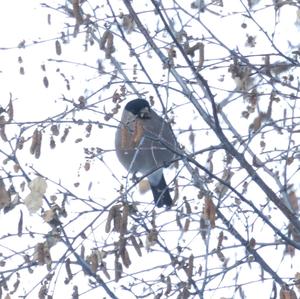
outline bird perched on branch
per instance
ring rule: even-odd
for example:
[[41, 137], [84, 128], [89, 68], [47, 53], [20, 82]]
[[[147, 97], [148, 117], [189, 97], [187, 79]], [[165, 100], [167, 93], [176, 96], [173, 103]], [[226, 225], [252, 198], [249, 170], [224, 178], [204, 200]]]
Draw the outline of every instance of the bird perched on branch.
[[169, 124], [161, 117], [156, 114], [150, 107], [149, 103], [143, 99], [136, 99], [127, 103], [124, 109], [121, 120], [116, 132], [115, 141], [116, 154], [120, 162], [129, 172], [134, 173], [139, 172], [143, 175], [147, 176], [154, 198], [155, 206], [160, 207], [166, 206], [169, 207], [173, 204], [163, 173], [163, 167], [166, 167], [176, 156], [173, 151], [176, 147], [176, 140]]

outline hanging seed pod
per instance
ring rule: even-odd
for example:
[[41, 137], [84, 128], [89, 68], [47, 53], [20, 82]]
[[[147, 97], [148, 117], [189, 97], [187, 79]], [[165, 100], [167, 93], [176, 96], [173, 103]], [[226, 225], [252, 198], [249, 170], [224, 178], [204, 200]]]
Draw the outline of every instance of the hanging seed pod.
[[51, 135], [50, 142], [50, 148], [53, 149], [57, 146], [56, 145], [55, 141]]
[[40, 131], [38, 131], [37, 138], [37, 144], [35, 150], [35, 157], [37, 160], [40, 156], [41, 152], [42, 136], [42, 132]]
[[38, 129], [35, 129], [35, 130], [32, 136], [32, 140], [30, 148], [30, 153], [33, 154], [34, 154], [37, 146], [39, 137], [38, 135], [39, 133], [38, 134]]
[[0, 125], [0, 135], [1, 139], [5, 142], [9, 141], [8, 140], [5, 130], [5, 125]]
[[62, 54], [62, 50], [61, 45], [58, 39], [57, 41], [56, 39], [55, 43], [55, 47], [56, 53], [57, 55], [61, 55]]
[[122, 212], [122, 219], [121, 234], [123, 235], [127, 233], [128, 215], [129, 217], [129, 207], [126, 205], [125, 205]]
[[43, 78], [43, 83], [46, 88], [50, 87], [49, 86], [49, 81], [47, 77], [45, 75]]
[[64, 143], [69, 133], [69, 128], [65, 128], [63, 136], [61, 138], [61, 143]]
[[136, 251], [139, 256], [142, 256], [141, 248], [137, 241], [136, 242], [136, 238], [132, 235], [131, 234], [130, 238], [132, 245]]
[[127, 240], [123, 239], [119, 241], [121, 242], [119, 250], [122, 261], [124, 266], [127, 268], [130, 266], [131, 262], [130, 257], [129, 259], [129, 254], [126, 248], [126, 241]]
[[123, 269], [122, 264], [119, 262], [118, 261], [116, 257], [115, 264], [115, 282], [118, 282], [122, 275]]

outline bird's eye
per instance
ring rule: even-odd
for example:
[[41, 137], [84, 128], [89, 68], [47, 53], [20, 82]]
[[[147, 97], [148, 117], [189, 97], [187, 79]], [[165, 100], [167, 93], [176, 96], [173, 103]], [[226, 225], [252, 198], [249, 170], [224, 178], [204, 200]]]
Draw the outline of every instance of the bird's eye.
[[139, 114], [139, 118], [144, 119], [149, 119], [150, 117], [150, 112], [149, 108], [142, 108], [144, 109], [140, 110]]

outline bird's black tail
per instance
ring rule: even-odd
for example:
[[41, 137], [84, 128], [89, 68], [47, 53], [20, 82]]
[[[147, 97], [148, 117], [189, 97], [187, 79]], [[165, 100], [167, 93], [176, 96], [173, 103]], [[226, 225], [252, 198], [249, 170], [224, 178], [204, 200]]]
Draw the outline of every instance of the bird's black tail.
[[150, 182], [151, 189], [153, 194], [155, 205], [160, 208], [161, 206], [162, 208], [165, 204], [167, 207], [171, 207], [172, 203], [172, 201], [167, 184], [166, 183], [164, 176], [162, 175], [158, 185], [152, 185]]

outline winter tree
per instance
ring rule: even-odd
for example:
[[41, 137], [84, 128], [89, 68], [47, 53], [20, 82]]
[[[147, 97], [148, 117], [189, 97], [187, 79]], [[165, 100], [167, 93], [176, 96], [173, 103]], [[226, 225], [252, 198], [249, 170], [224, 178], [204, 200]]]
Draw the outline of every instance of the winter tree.
[[[299, 162], [300, 158], [299, 47], [300, 3], [295, 0], [284, 1], [220, 0], [210, 1], [156, 0], [120, 0], [19, 1], [6, 2], [1, 14], [2, 37], [1, 41], [0, 174], [0, 263], [1, 269], [0, 298], [7, 298], [181, 298], [269, 298], [292, 299], [299, 297], [300, 277]], [[116, 159], [114, 137], [125, 103], [136, 98], [146, 99], [154, 110], [170, 124], [179, 146], [173, 149], [177, 157], [165, 169], [166, 178], [174, 204], [169, 209], [155, 207], [147, 181], [140, 173], [129, 174]]]

